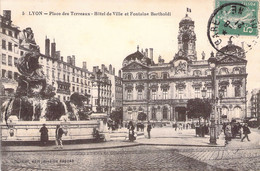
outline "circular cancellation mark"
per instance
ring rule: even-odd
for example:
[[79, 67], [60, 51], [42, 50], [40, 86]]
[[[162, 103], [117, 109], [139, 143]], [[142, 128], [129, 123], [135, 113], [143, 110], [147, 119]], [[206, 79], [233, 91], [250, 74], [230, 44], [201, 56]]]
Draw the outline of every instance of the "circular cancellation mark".
[[[209, 41], [213, 48], [224, 55], [227, 53], [226, 48], [223, 51], [221, 48], [229, 44], [234, 44], [242, 47], [245, 53], [252, 49], [252, 47], [256, 44], [259, 37], [258, 32], [259, 34], [258, 17], [258, 1], [239, 1], [239, 3], [233, 3], [235, 2], [228, 3], [224, 0], [217, 0], [217, 2], [220, 6], [215, 9], [213, 13], [210, 17], [208, 23], [207, 30], [207, 34]], [[233, 55], [232, 53], [227, 55]]]

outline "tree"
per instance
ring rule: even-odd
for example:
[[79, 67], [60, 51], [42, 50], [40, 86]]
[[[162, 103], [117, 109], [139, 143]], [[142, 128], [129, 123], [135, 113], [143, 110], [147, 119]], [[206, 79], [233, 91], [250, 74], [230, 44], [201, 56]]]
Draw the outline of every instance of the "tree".
[[137, 119], [141, 121], [142, 121], [146, 120], [147, 116], [144, 112], [140, 112], [138, 115]]
[[123, 112], [122, 108], [118, 108], [117, 110], [111, 112], [113, 113], [110, 114], [110, 118], [117, 123], [120, 123], [123, 119]]
[[187, 113], [189, 118], [199, 118], [199, 123], [201, 117], [205, 119], [208, 119], [212, 110], [212, 106], [209, 99], [202, 99], [197, 98], [193, 99], [189, 99], [187, 105]]

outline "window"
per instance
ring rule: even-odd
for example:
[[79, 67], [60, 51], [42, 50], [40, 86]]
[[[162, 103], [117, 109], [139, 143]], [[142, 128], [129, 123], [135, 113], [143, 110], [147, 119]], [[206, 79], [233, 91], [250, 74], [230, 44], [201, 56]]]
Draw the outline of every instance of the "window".
[[152, 91], [152, 100], [156, 100], [156, 90], [154, 88]]
[[6, 65], [6, 54], [2, 54], [2, 64], [5, 65]]
[[128, 80], [131, 80], [131, 74], [128, 74], [127, 77]]
[[16, 72], [14, 72], [14, 78], [16, 81], [18, 77], [18, 73]]
[[143, 95], [142, 90], [139, 89], [138, 92], [137, 98], [138, 100], [142, 100], [143, 98], [142, 93]]
[[179, 99], [182, 99], [183, 97], [183, 89], [179, 89], [178, 92]]
[[131, 100], [132, 98], [132, 90], [127, 90], [127, 100]]
[[12, 43], [10, 42], [8, 42], [8, 50], [11, 51], [12, 51]]
[[18, 58], [14, 57], [14, 66], [17, 66], [18, 60]]
[[233, 71], [234, 74], [240, 74], [240, 69], [238, 68], [234, 68]]
[[156, 120], [156, 108], [153, 107], [152, 110], [152, 119], [155, 120]]
[[163, 107], [163, 119], [167, 119], [168, 117], [168, 111], [167, 107]]
[[227, 97], [227, 87], [225, 86], [221, 86], [221, 88], [223, 91], [223, 97]]
[[142, 73], [139, 73], [138, 75], [138, 79], [141, 80], [143, 76], [142, 77]]
[[240, 85], [236, 85], [235, 88], [235, 97], [240, 97], [241, 95], [241, 89]]
[[18, 34], [19, 33], [15, 32], [15, 38], [18, 38]]
[[79, 87], [77, 87], [77, 92], [79, 92]]
[[208, 98], [212, 98], [212, 89], [213, 88], [209, 87], [207, 89], [207, 96]]
[[167, 99], [168, 97], [168, 89], [164, 88], [163, 91], [163, 99]]
[[64, 83], [66, 80], [66, 76], [67, 75], [63, 74], [63, 79]]
[[72, 77], [72, 82], [75, 82], [75, 77]]
[[73, 93], [75, 91], [75, 87], [73, 85], [72, 89]]
[[52, 72], [52, 78], [55, 79], [55, 73], [53, 69]]
[[67, 81], [68, 83], [70, 79], [69, 78], [69, 74], [67, 77]]
[[167, 79], [168, 78], [168, 74], [167, 73], [163, 73], [163, 79]]
[[79, 78], [77, 78], [77, 83], [79, 83]]
[[[24, 52], [22, 51], [20, 51], [20, 56], [23, 56]], [[47, 64], [48, 66], [48, 63]]]
[[2, 49], [6, 49], [6, 41], [4, 40], [2, 40]]
[[219, 72], [220, 75], [224, 75], [228, 74], [228, 69], [226, 68], [221, 68]]
[[6, 34], [6, 29], [2, 29], [3, 34]]
[[9, 36], [13, 37], [12, 31], [9, 30], [8, 33]]
[[8, 65], [11, 66], [12, 66], [12, 56], [8, 56]]
[[58, 80], [60, 80], [60, 73], [58, 71]]
[[11, 79], [12, 79], [12, 71], [8, 71], [8, 78]]
[[2, 77], [5, 78], [6, 76], [6, 70], [2, 69]]
[[195, 98], [200, 98], [200, 88], [195, 88]]

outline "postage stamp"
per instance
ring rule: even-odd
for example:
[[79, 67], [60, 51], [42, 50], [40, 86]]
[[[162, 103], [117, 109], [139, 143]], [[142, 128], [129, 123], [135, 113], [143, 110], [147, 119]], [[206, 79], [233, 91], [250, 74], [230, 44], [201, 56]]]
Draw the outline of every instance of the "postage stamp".
[[[232, 35], [244, 35], [248, 36], [250, 35], [257, 36], [258, 34], [257, 24], [258, 18], [258, 8], [259, 4], [258, 1], [232, 1], [220, 0], [216, 0], [215, 3], [215, 7], [217, 8], [221, 7], [217, 13], [215, 18], [219, 21], [218, 34], [222, 34], [225, 35], [225, 34]], [[230, 5], [224, 5], [228, 3], [230, 3]]]
[[252, 49], [253, 46], [257, 44], [259, 36], [259, 21], [258, 23], [259, 6], [258, 8], [259, 2], [257, 1], [239, 1], [227, 0], [229, 1], [223, 0], [215, 0], [215, 9], [209, 19], [208, 24], [207, 33], [209, 41], [213, 48], [219, 52], [226, 53], [221, 51], [221, 48], [229, 44], [234, 44], [242, 47], [245, 53]]

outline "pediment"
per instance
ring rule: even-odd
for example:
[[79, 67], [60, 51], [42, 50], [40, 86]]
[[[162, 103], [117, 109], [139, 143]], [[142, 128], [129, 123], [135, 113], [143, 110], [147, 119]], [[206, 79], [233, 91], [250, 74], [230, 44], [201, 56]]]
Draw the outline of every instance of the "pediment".
[[129, 64], [122, 68], [123, 72], [125, 70], [137, 70], [144, 69], [148, 69], [148, 67], [140, 63], [136, 62], [133, 62]]
[[243, 59], [233, 56], [227, 56], [225, 57], [220, 60], [219, 59], [219, 64], [235, 63], [246, 63], [247, 61]]

